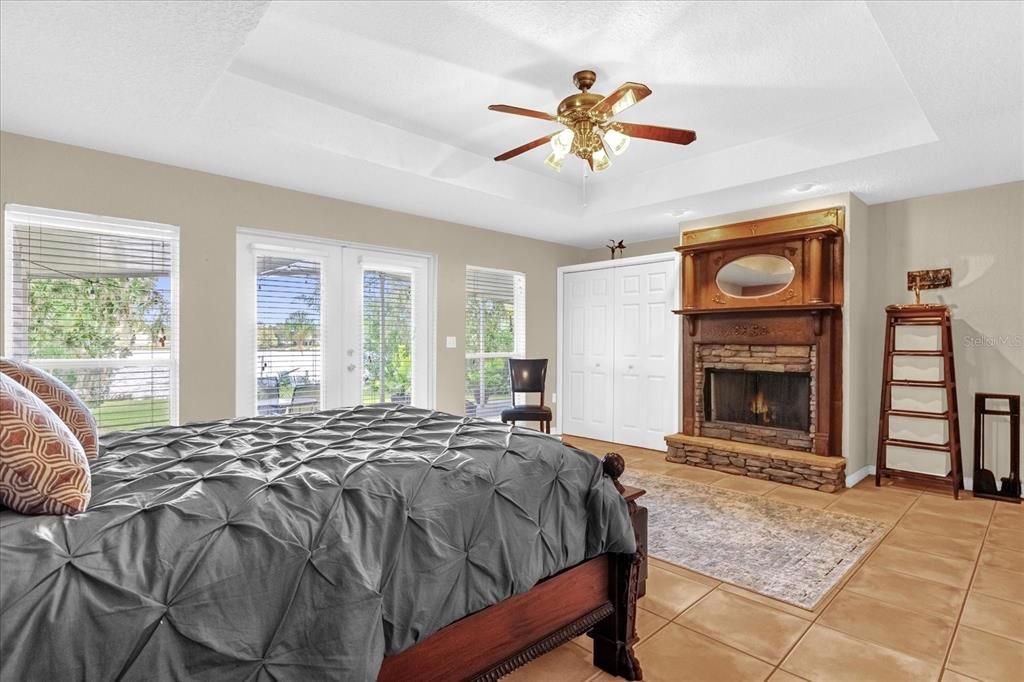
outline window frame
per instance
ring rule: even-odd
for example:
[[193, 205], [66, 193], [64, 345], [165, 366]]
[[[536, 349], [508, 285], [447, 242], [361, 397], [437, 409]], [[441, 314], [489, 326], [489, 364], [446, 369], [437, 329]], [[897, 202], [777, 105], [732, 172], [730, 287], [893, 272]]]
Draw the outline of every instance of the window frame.
[[26, 225], [127, 237], [166, 240], [169, 246], [171, 265], [168, 275], [170, 298], [170, 337], [172, 341], [167, 360], [133, 358], [44, 359], [40, 361], [26, 360], [27, 364], [49, 371], [53, 369], [119, 367], [143, 367], [168, 368], [168, 403], [169, 425], [179, 424], [180, 378], [180, 307], [181, 293], [180, 270], [180, 226], [145, 221], [131, 220], [77, 212], [6, 203], [4, 207], [3, 264], [3, 318], [2, 333], [4, 355], [14, 357], [13, 323], [14, 259], [14, 233], [16, 225]]
[[[524, 272], [519, 271], [466, 264], [466, 276], [471, 270], [509, 275], [515, 278], [522, 278], [522, 287], [513, 284], [513, 338], [514, 348], [512, 352], [492, 352], [475, 350], [471, 352], [468, 346], [468, 338], [465, 344], [464, 364], [471, 360], [481, 360], [481, 376], [483, 376], [483, 361], [490, 359], [519, 359], [527, 357], [526, 276]], [[464, 304], [464, 320], [467, 313], [466, 309], [469, 295], [468, 288], [464, 282], [464, 294], [466, 298]], [[463, 387], [464, 394], [468, 392], [468, 384], [464, 379]]]

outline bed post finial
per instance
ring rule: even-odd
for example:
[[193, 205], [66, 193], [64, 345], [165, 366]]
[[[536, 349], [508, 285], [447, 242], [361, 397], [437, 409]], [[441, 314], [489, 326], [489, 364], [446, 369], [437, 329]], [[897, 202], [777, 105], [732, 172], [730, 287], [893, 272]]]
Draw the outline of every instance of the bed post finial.
[[609, 452], [603, 457], [603, 472], [611, 478], [617, 490], [622, 493], [623, 488], [618, 479], [625, 470], [626, 466], [624, 458], [619, 454], [615, 452]]

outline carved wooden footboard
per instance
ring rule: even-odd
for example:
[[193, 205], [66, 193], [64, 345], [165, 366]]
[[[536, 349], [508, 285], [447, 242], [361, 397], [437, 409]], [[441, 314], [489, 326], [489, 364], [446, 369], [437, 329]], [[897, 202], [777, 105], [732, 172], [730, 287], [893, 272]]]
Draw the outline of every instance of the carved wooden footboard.
[[594, 642], [593, 664], [609, 673], [630, 680], [642, 680], [641, 668], [633, 650], [636, 639], [636, 601], [643, 594], [646, 571], [647, 510], [635, 502], [646, 491], [622, 486], [618, 480], [625, 468], [624, 460], [617, 453], [608, 453], [603, 460], [603, 467], [627, 501], [638, 547], [636, 554], [604, 554], [577, 565], [539, 583], [529, 591], [512, 597], [455, 622], [399, 654], [385, 658], [378, 680], [393, 682], [412, 680], [494, 680], [535, 658], [588, 631]]

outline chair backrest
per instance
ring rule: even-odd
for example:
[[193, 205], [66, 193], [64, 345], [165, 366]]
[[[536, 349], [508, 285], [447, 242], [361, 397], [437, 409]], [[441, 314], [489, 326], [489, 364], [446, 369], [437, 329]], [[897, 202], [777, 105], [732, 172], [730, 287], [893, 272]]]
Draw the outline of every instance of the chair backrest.
[[278, 398], [280, 389], [279, 381], [277, 377], [257, 377], [257, 392], [258, 400], [269, 400]]
[[509, 359], [509, 366], [511, 385], [513, 396], [513, 406], [515, 402], [515, 393], [540, 393], [542, 405], [545, 387], [546, 371], [548, 363], [548, 359]]
[[320, 383], [307, 383], [295, 385], [292, 397], [292, 401], [293, 405], [302, 403], [308, 401], [312, 401], [318, 403], [320, 398]]

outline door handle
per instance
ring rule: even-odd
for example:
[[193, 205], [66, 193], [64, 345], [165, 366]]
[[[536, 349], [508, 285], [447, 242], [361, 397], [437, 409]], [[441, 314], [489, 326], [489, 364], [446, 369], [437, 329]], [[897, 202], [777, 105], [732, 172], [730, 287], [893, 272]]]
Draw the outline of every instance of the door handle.
[[350, 364], [347, 366], [347, 370], [351, 372], [355, 370], [356, 369], [356, 365], [354, 364]]

